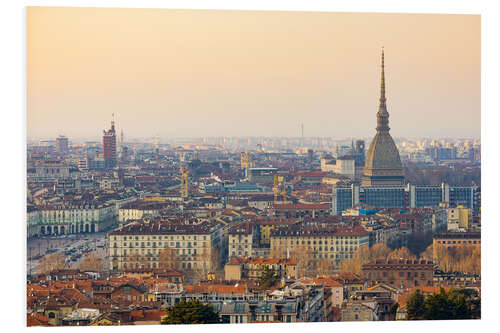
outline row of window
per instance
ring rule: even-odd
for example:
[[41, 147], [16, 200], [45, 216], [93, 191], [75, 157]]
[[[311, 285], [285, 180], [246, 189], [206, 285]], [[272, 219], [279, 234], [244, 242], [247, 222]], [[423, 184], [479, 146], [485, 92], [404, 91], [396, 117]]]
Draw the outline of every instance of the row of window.
[[[374, 278], [387, 277], [394, 278], [396, 272], [392, 271], [388, 272], [386, 271], [382, 271], [384, 272], [377, 271], [375, 275], [375, 272], [368, 272], [367, 276], [369, 279]], [[397, 275], [402, 278], [407, 277], [408, 279], [413, 277], [418, 278], [419, 274], [421, 279], [425, 279], [426, 277], [426, 273], [424, 272], [413, 272], [406, 272], [406, 275], [404, 271], [399, 271]]]
[[443, 244], [479, 244], [480, 242], [480, 241], [473, 240], [475, 241], [469, 240], [456, 240], [450, 241], [451, 240], [446, 241], [442, 240], [440, 241], [438, 241], [438, 243]]
[[[192, 240], [190, 239], [197, 240], [206, 240], [208, 236], [204, 236], [190, 235], [184, 236], [186, 235], [179, 235], [175, 236], [171, 235], [172, 236], [123, 236], [123, 240], [140, 240], [138, 239], [145, 240], [143, 239], [149, 240], [153, 239], [154, 240], [158, 239], [159, 240], [163, 240], [161, 239], [168, 240], [168, 239], [172, 240], [176, 239], [177, 240], [187, 240], [185, 239]], [[113, 240], [118, 240], [120, 236], [113, 236]]]
[[[164, 243], [160, 242], [141, 242], [139, 246], [139, 242], [132, 242], [128, 243], [123, 241], [122, 246], [123, 247], [128, 247], [133, 248], [134, 246], [137, 247], [151, 247], [156, 248], [158, 244], [158, 247], [162, 247], [163, 243], [163, 247], [169, 247], [173, 248], [174, 247], [176, 248], [185, 247], [189, 248], [194, 247], [198, 247], [198, 243], [196, 242], [184, 242], [183, 241], [181, 246], [181, 242], [169, 242], [171, 243], [165, 242]], [[112, 243], [112, 247], [115, 248], [121, 247], [119, 243], [115, 242], [116, 243]], [[200, 242], [201, 247], [207, 246], [207, 243], [204, 242]]]
[[[135, 253], [137, 254], [141, 253], [142, 254], [155, 254], [159, 255], [161, 253], [162, 249], [147, 249], [147, 252], [144, 248], [140, 250], [136, 249], [137, 250], [130, 250], [129, 254], [131, 255]], [[203, 251], [197, 252], [197, 249], [176, 249], [177, 254], [180, 255], [184, 255], [188, 254], [188, 255], [192, 254], [193, 255], [201, 254], [205, 253]], [[118, 255], [118, 252], [115, 248], [113, 251], [113, 255], [116, 256]], [[123, 256], [127, 256], [127, 251], [125, 248], [122, 253]]]
[[[350, 244], [352, 245], [356, 245], [360, 242], [358, 241], [338, 241], [339, 240], [335, 241], [336, 246], [337, 245], [346, 245]], [[273, 239], [274, 242], [278, 242], [280, 244], [286, 244], [288, 243], [293, 244], [294, 242], [292, 239], [283, 239], [279, 238], [277, 239]], [[317, 245], [315, 244], [322, 245], [323, 243], [321, 240], [317, 242], [308, 240], [307, 241], [303, 240], [301, 242], [302, 245], [308, 244], [306, 245], [312, 245], [310, 244]], [[331, 242], [325, 241], [324, 240], [324, 244], [327, 245], [328, 243], [333, 244], [333, 240], [329, 241]], [[297, 240], [295, 242], [298, 245], [301, 241]]]

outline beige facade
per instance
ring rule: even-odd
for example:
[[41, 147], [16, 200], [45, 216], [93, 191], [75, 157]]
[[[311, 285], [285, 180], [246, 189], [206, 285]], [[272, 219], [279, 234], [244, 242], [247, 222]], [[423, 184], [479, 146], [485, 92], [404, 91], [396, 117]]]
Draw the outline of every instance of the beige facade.
[[242, 265], [237, 263], [231, 264], [233, 263], [229, 263], [224, 266], [225, 275], [225, 280], [233, 281], [234, 280], [241, 280], [242, 278]]
[[470, 229], [472, 221], [472, 209], [463, 207], [464, 206], [459, 206], [455, 208], [446, 208], [447, 218], [447, 231], [459, 231], [464, 232]]
[[321, 158], [321, 171], [332, 172], [349, 178], [354, 181], [355, 177], [355, 160], [351, 157], [340, 157], [333, 162], [333, 159]]
[[253, 257], [252, 246], [252, 233], [249, 234], [229, 234], [229, 239], [228, 248], [230, 257], [234, 256], [243, 257]]
[[310, 256], [312, 260], [321, 259], [329, 259], [332, 264], [337, 268], [342, 260], [352, 258], [357, 248], [369, 244], [369, 236], [367, 232], [353, 233], [321, 233], [293, 232], [286, 233], [273, 233], [270, 241], [271, 252], [275, 249], [283, 248], [287, 249], [292, 253], [296, 251], [304, 252], [305, 248], [310, 251]]
[[108, 234], [109, 242], [109, 262], [111, 270], [121, 270], [127, 268], [155, 268], [160, 267], [159, 258], [160, 253], [166, 248], [172, 249], [176, 254], [175, 261], [177, 269], [186, 270], [198, 270], [208, 272], [215, 268], [218, 258], [214, 258], [216, 251], [223, 252], [226, 246], [224, 239], [225, 230], [223, 225], [217, 224], [208, 226], [206, 225], [193, 228], [185, 228], [181, 225], [163, 231], [158, 222], [141, 223], [136, 222], [120, 228]]
[[351, 301], [343, 304], [341, 321], [375, 321], [375, 306], [374, 302], [369, 302]]
[[[176, 251], [178, 260], [178, 269], [194, 269], [203, 268], [210, 270], [210, 260], [212, 249], [212, 240], [210, 234], [200, 234], [150, 235], [146, 235], [138, 233], [133, 233], [126, 235], [109, 235], [110, 245], [110, 269], [119, 269], [130, 268], [132, 264], [137, 268], [155, 268], [159, 267], [159, 256], [163, 249], [167, 248], [171, 248]], [[138, 262], [131, 258], [136, 255], [144, 259]]]

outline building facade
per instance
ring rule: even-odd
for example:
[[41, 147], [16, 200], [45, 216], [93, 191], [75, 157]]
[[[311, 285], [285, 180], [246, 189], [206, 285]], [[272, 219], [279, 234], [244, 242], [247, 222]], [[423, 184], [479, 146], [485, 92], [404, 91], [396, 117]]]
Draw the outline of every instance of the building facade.
[[172, 223], [167, 221], [157, 220], [149, 221], [145, 220], [140, 222], [133, 222], [114, 230], [108, 234], [109, 242], [109, 264], [111, 270], [121, 270], [129, 268], [155, 268], [160, 267], [159, 255], [164, 249], [169, 248], [176, 252], [175, 258], [171, 259], [176, 263], [174, 269], [209, 271], [215, 268], [216, 262], [213, 257], [216, 251], [225, 252], [224, 229], [220, 224], [204, 221], [193, 224], [181, 223]]
[[377, 260], [371, 263], [365, 264], [362, 267], [363, 274], [367, 281], [367, 285], [371, 287], [378, 284], [383, 283], [391, 287], [404, 289], [419, 286], [433, 286], [433, 281], [434, 263], [430, 261], [424, 260], [386, 259], [388, 260]]
[[113, 168], [116, 166], [117, 160], [116, 137], [114, 121], [111, 122], [111, 127], [108, 131], [104, 130], [103, 133], [103, 152], [104, 164], [105, 168]]
[[37, 236], [81, 233], [90, 233], [99, 232], [108, 229], [116, 223], [116, 206], [114, 202], [107, 202], [103, 203], [84, 203], [77, 205], [51, 205], [35, 207], [28, 210], [28, 237]]

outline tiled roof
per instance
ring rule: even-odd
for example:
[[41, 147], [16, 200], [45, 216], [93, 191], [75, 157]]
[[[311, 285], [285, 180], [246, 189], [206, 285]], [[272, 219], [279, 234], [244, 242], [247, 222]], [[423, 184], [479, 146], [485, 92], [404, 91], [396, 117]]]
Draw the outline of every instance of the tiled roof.
[[49, 323], [50, 319], [49, 318], [41, 314], [37, 313], [29, 313], [31, 314], [27, 314], [27, 325], [28, 327], [35, 326], [53, 326]]
[[316, 209], [314, 210], [321, 209], [326, 210], [330, 209], [330, 205], [328, 204], [275, 204], [271, 206], [271, 209], [280, 210], [299, 210]]
[[236, 294], [242, 294], [247, 293], [247, 288], [245, 284], [226, 285], [222, 284], [200, 284], [196, 285], [186, 285], [182, 287], [186, 293], [212, 293], [231, 294], [235, 293]]

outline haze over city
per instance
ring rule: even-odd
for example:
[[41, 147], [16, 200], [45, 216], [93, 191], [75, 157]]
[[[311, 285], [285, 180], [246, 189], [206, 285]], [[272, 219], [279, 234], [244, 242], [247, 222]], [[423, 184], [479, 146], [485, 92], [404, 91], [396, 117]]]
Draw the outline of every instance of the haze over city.
[[300, 136], [300, 124], [304, 122], [304, 136], [373, 137], [379, 94], [381, 46], [386, 50], [386, 84], [391, 133], [395, 137], [480, 137], [480, 15], [383, 14], [223, 11], [144, 9], [47, 8], [30, 7], [27, 11], [27, 138], [54, 137], [59, 134], [75, 137], [99, 137], [115, 112], [117, 127], [124, 129], [127, 137], [145, 137], [158, 135], [165, 138], [216, 136]]
[[369, 14], [31, 7], [27, 11], [27, 133], [25, 175], [25, 269], [26, 326], [95, 326], [390, 321], [433, 320], [481, 319], [482, 272], [481, 268], [482, 208], [480, 71], [480, 15]]

